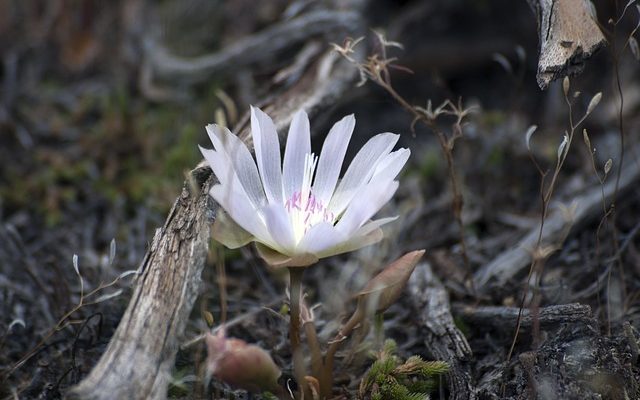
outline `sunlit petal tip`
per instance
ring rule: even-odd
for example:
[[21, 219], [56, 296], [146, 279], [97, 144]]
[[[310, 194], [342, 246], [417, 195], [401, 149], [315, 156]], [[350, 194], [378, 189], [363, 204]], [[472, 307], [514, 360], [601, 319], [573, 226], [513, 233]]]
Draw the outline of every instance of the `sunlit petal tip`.
[[326, 138], [319, 158], [317, 172], [314, 183], [314, 192], [317, 198], [324, 204], [328, 204], [335, 190], [343, 163], [347, 148], [354, 130], [355, 124], [355, 118], [353, 114], [345, 117], [333, 125]]
[[257, 164], [266, 197], [269, 203], [281, 203], [283, 197], [282, 174], [282, 167], [279, 140], [275, 125], [269, 116], [256, 107], [252, 107], [251, 112], [251, 131], [254, 144]]
[[206, 127], [206, 131], [211, 141], [216, 149], [217, 150], [221, 150], [217, 147], [223, 142], [222, 133], [220, 127], [216, 124], [208, 124]]
[[199, 145], [198, 146], [198, 147], [201, 153], [205, 159], [208, 159], [210, 157], [215, 156], [215, 152], [214, 150], [205, 148]]

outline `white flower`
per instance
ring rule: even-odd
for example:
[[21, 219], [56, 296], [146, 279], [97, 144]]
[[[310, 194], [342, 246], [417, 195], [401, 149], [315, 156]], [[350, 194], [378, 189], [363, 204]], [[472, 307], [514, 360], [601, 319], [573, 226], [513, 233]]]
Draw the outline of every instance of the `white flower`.
[[273, 120], [257, 108], [251, 107], [251, 129], [255, 150], [257, 165], [244, 143], [227, 129], [213, 124], [206, 127], [215, 150], [200, 148], [220, 183], [213, 186], [209, 192], [226, 213], [218, 213], [213, 232], [214, 238], [229, 248], [237, 248], [254, 240], [261, 256], [272, 266], [308, 266], [325, 257], [350, 251], [375, 243], [383, 237], [380, 226], [396, 218], [370, 219], [389, 201], [399, 186], [396, 177], [406, 162], [411, 152], [407, 149], [392, 150], [400, 135], [385, 132], [372, 137], [355, 156], [342, 179], [338, 180], [344, 158], [355, 124], [353, 115], [345, 117], [334, 125], [327, 136], [319, 158], [311, 152], [309, 120], [307, 114], [301, 110], [296, 113], [291, 123], [282, 164], [278, 137]]

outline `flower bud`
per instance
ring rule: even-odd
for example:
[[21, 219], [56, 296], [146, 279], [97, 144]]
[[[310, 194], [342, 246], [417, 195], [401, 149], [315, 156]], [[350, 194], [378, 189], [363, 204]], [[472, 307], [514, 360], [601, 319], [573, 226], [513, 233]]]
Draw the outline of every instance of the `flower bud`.
[[242, 340], [233, 338], [226, 338], [222, 332], [217, 335], [208, 334], [205, 340], [207, 345], [208, 352], [207, 365], [207, 373], [232, 386], [252, 392], [275, 391], [279, 388], [277, 381], [281, 374], [280, 370], [274, 362], [268, 352], [255, 345], [249, 344]]
[[370, 280], [363, 290], [358, 293], [359, 303], [359, 307], [373, 308], [376, 312], [383, 312], [395, 302], [400, 296], [406, 284], [414, 270], [418, 262], [425, 252], [424, 250], [418, 250], [406, 254], [383, 269], [384, 270]]

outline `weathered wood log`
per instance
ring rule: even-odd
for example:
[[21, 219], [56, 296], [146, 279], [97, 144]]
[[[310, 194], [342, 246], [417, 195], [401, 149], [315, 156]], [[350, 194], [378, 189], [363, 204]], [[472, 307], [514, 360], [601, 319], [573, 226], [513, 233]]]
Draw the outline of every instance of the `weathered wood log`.
[[[520, 310], [518, 307], [485, 306], [475, 307], [463, 304], [454, 304], [453, 307], [454, 314], [459, 315], [467, 324], [485, 326], [499, 329], [510, 333], [516, 326]], [[555, 326], [556, 328], [559, 324], [572, 323], [591, 323], [595, 321], [589, 306], [577, 303], [572, 304], [554, 305], [546, 307], [540, 308], [538, 315], [534, 316], [541, 327]], [[519, 328], [526, 329], [532, 326], [534, 319], [529, 309], [523, 309]]]
[[[577, 227], [602, 214], [603, 194], [606, 204], [610, 203], [616, 191], [616, 181], [615, 176], [611, 176], [608, 183], [602, 188], [599, 183], [591, 187], [584, 193], [576, 197], [572, 201], [575, 205], [575, 209], [572, 214], [573, 218], [569, 220], [559, 211], [552, 213], [545, 222], [542, 236], [541, 245], [556, 245], [561, 244], [569, 229]], [[475, 286], [479, 292], [487, 292], [493, 285], [498, 286], [506, 285], [508, 281], [524, 271], [531, 264], [531, 252], [536, 246], [538, 242], [539, 224], [532, 228], [517, 244], [500, 254], [487, 264], [478, 269], [474, 275]], [[640, 179], [640, 170], [635, 160], [640, 151], [640, 147], [628, 152], [630, 156], [626, 157], [627, 162], [623, 168], [619, 184], [618, 194], [621, 194]]]
[[472, 351], [463, 334], [459, 331], [454, 322], [450, 310], [449, 297], [447, 291], [432, 270], [428, 263], [421, 263], [417, 267], [408, 283], [408, 290], [417, 321], [422, 329], [424, 344], [430, 356], [437, 360], [443, 360], [449, 364], [448, 381], [450, 392], [450, 399], [458, 400], [472, 400], [477, 398], [476, 391], [472, 378], [471, 369], [469, 362], [473, 356]]
[[529, 4], [536, 14], [538, 24], [539, 46], [540, 50], [537, 74], [537, 81], [540, 88], [545, 90], [552, 81], [566, 76], [579, 74], [583, 71], [586, 60], [592, 56], [595, 52], [606, 44], [605, 39], [589, 9], [589, 2], [584, 0], [528, 0]]
[[[217, 205], [210, 199], [208, 192], [215, 179], [209, 168], [201, 164], [191, 174], [193, 179], [185, 182], [182, 193], [175, 203], [163, 228], [156, 231], [152, 245], [142, 263], [134, 292], [125, 313], [104, 354], [88, 376], [68, 393], [68, 398], [81, 399], [162, 399], [166, 397], [170, 375], [187, 320], [199, 290], [201, 272], [205, 264], [210, 237], [210, 224], [214, 220]], [[332, 103], [346, 91], [355, 81], [357, 73], [353, 67], [332, 53], [326, 53], [311, 67], [298, 83], [267, 104], [262, 104], [263, 108], [269, 112], [281, 134], [285, 132], [295, 111], [302, 107], [311, 115]], [[250, 134], [246, 126], [239, 136], [250, 145]]]

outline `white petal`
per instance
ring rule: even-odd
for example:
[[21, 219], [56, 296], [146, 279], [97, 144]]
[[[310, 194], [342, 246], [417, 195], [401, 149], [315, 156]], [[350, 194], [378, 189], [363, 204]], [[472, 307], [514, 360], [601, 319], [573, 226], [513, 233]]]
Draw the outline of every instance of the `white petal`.
[[367, 221], [389, 201], [399, 186], [397, 181], [388, 181], [386, 182], [374, 182], [367, 185], [361, 190], [359, 190], [358, 196], [354, 197], [348, 206], [345, 212], [336, 225], [336, 228], [342, 232], [348, 237], [352, 235]]
[[229, 182], [233, 179], [235, 174], [232, 168], [232, 164], [225, 153], [220, 153], [214, 150], [208, 149], [198, 146], [204, 158], [205, 158], [213, 172], [216, 176], [218, 180], [221, 184], [225, 184]]
[[221, 209], [219, 209], [216, 216], [212, 231], [213, 238], [228, 248], [233, 249], [241, 247], [255, 239], [251, 234], [238, 225], [228, 214]]
[[371, 181], [386, 181], [394, 179], [405, 165], [410, 155], [410, 150], [403, 148], [390, 153], [384, 157], [377, 165]]
[[289, 267], [305, 267], [317, 262], [318, 258], [312, 254], [296, 254], [292, 256], [288, 256], [277, 251], [261, 243], [256, 243], [256, 248], [260, 256], [272, 267], [278, 268]]
[[206, 127], [209, 136], [216, 150], [220, 153], [225, 153], [232, 164], [236, 174], [245, 191], [255, 207], [259, 207], [264, 205], [266, 200], [261, 181], [254, 161], [249, 150], [241, 140], [227, 129], [211, 124]]
[[261, 258], [263, 258], [270, 266], [275, 267], [286, 266], [291, 261], [291, 257], [283, 254], [275, 250], [268, 246], [258, 242], [256, 244], [256, 248]]
[[334, 247], [347, 240], [347, 237], [341, 232], [336, 229], [331, 223], [325, 222], [321, 222], [311, 227], [306, 233], [296, 248], [296, 252], [316, 254], [316, 255]]
[[304, 110], [300, 110], [295, 114], [291, 123], [287, 139], [283, 168], [283, 177], [284, 193], [285, 199], [289, 199], [295, 191], [300, 191], [304, 173], [305, 155], [311, 153], [310, 134], [310, 129], [308, 116]]
[[275, 126], [270, 117], [259, 109], [251, 106], [251, 130], [254, 143], [257, 162], [265, 193], [269, 203], [282, 203], [283, 193], [282, 183], [281, 160], [279, 141]]
[[354, 236], [361, 236], [366, 235], [376, 229], [383, 225], [396, 220], [399, 217], [396, 216], [383, 218], [367, 222], [354, 233]]
[[321, 201], [324, 206], [328, 204], [335, 189], [339, 174], [341, 170], [344, 158], [355, 124], [355, 119], [353, 114], [345, 117], [333, 126], [325, 139], [319, 160], [315, 179], [313, 189], [314, 196]]
[[346, 208], [349, 203], [356, 193], [360, 193], [362, 186], [368, 183], [372, 176], [378, 163], [383, 157], [387, 156], [399, 139], [399, 135], [388, 133], [382, 133], [371, 138], [356, 155], [353, 160], [334, 194], [329, 205], [329, 209], [336, 215], [340, 215]]
[[322, 258], [356, 250], [369, 245], [379, 242], [383, 237], [383, 233], [380, 228], [376, 228], [365, 235], [354, 234], [346, 241], [332, 248], [326, 250], [317, 254], [317, 257]]
[[382, 230], [377, 225], [388, 221], [392, 218], [384, 218], [365, 225], [353, 235], [349, 237], [346, 236], [329, 223], [323, 223], [313, 226], [307, 233], [298, 247], [298, 251], [306, 251], [310, 253], [315, 254], [318, 258], [322, 258], [355, 250], [360, 248], [377, 242], [382, 239], [383, 235]]
[[279, 247], [271, 237], [261, 216], [257, 209], [253, 206], [246, 195], [240, 192], [230, 185], [214, 185], [210, 190], [210, 194], [239, 226], [253, 235], [256, 239], [273, 247]]
[[295, 243], [292, 226], [289, 217], [289, 215], [282, 204], [272, 204], [263, 209], [266, 225], [272, 238], [276, 241], [285, 252], [285, 254], [291, 254], [295, 247]]
[[256, 209], [261, 208], [252, 202], [250, 196], [246, 193], [245, 189], [239, 180], [232, 166], [232, 162], [228, 156], [224, 151], [217, 151], [205, 149], [201, 147], [199, 147], [213, 171], [221, 185], [225, 187], [226, 193], [235, 193], [248, 201], [251, 208]]

